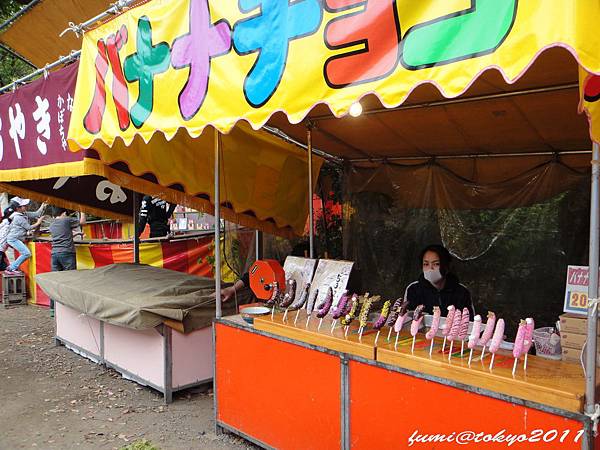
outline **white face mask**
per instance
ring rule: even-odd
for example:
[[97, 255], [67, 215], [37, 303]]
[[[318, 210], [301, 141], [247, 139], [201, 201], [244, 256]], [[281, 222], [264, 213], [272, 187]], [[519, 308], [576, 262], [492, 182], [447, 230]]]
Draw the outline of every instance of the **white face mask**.
[[435, 269], [430, 271], [425, 271], [423, 272], [424, 278], [430, 282], [430, 283], [435, 284], [442, 280], [443, 277], [439, 269]]

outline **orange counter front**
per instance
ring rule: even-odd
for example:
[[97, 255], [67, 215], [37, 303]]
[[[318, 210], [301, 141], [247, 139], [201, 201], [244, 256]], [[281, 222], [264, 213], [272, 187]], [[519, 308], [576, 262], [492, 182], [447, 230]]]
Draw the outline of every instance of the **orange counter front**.
[[[291, 449], [405, 449], [455, 449], [460, 447], [494, 449], [586, 449], [600, 440], [593, 437], [592, 421], [579, 411], [579, 402], [566, 401], [563, 408], [556, 406], [556, 395], [546, 403], [544, 396], [533, 396], [534, 400], [502, 393], [503, 386], [491, 383], [488, 388], [480, 387], [489, 381], [465, 383], [456, 380], [457, 375], [430, 374], [430, 368], [404, 367], [401, 359], [385, 362], [337, 351], [276, 332], [259, 330], [244, 323], [239, 317], [222, 319], [215, 322], [215, 399], [217, 427], [232, 432], [266, 448]], [[363, 338], [362, 345], [367, 346], [374, 341], [372, 336]], [[261, 328], [268, 319], [264, 320], [256, 325]], [[579, 400], [578, 391], [572, 398]], [[440, 367], [441, 361], [431, 364]], [[516, 392], [524, 392], [521, 385]], [[558, 398], [563, 394], [557, 389]]]

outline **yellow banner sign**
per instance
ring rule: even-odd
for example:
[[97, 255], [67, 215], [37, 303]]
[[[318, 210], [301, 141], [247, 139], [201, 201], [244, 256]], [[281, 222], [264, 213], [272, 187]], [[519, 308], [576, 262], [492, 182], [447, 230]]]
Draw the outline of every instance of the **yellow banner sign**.
[[579, 71], [580, 103], [579, 107], [581, 111], [585, 112], [588, 118], [590, 130], [590, 136], [593, 141], [600, 144], [600, 76], [591, 74], [584, 69], [580, 67]]
[[225, 133], [239, 120], [244, 119], [258, 129], [275, 111], [284, 111], [292, 123], [300, 122], [316, 103], [326, 103], [337, 116], [346, 114], [352, 103], [369, 93], [375, 93], [388, 108], [401, 104], [415, 87], [424, 83], [434, 83], [446, 97], [461, 95], [482, 71], [492, 67], [500, 69], [509, 82], [516, 80], [543, 49], [554, 46], [567, 47], [589, 72], [600, 72], [600, 35], [597, 31], [600, 15], [600, 2], [595, 0], [327, 0], [154, 0], [132, 9], [85, 35], [69, 134], [72, 147], [89, 147], [98, 139], [110, 145], [119, 136], [128, 145], [137, 133], [147, 142], [158, 129], [169, 139], [181, 128], [186, 128], [194, 138], [210, 123]]

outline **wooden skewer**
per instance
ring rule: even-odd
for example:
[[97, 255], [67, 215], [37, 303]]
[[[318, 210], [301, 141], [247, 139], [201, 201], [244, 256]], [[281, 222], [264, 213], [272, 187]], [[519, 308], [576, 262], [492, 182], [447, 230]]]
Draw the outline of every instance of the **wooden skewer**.
[[453, 348], [453, 342], [455, 341], [451, 340], [450, 342], [450, 346], [448, 360], [450, 362], [452, 356]]
[[336, 319], [332, 321], [331, 329], [331, 333], [332, 335], [334, 331], [337, 324], [337, 319]]

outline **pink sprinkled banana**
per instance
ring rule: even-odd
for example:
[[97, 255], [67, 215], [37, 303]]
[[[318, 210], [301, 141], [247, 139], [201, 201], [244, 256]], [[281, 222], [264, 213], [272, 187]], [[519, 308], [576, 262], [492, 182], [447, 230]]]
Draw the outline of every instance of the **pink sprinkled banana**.
[[404, 300], [401, 306], [400, 305], [399, 313], [398, 317], [394, 325], [394, 331], [398, 334], [401, 330], [408, 313], [408, 307], [409, 303], [408, 300]]
[[468, 349], [474, 349], [479, 341], [481, 331], [482, 319], [480, 315], [476, 315], [473, 324], [473, 328], [469, 337], [468, 344]]
[[498, 350], [503, 339], [505, 327], [504, 319], [499, 319], [496, 324], [493, 336], [490, 344], [489, 349], [491, 353], [496, 353]]
[[496, 317], [494, 312], [488, 312], [487, 320], [485, 328], [482, 335], [477, 344], [476, 345], [483, 346], [487, 345], [491, 338], [494, 332], [494, 328], [496, 323]]
[[457, 310], [456, 310], [454, 315], [453, 318], [449, 333], [448, 334], [448, 338], [451, 342], [455, 340], [458, 336], [460, 329], [462, 315], [461, 311]]
[[452, 326], [454, 315], [456, 314], [456, 310], [454, 306], [450, 305], [447, 309], [448, 309], [447, 315], [446, 317], [445, 326], [442, 330], [442, 336], [447, 337], [450, 332]]
[[420, 325], [424, 317], [424, 305], [420, 305], [415, 308], [413, 315], [413, 319], [411, 325], [411, 336], [416, 336], [420, 327]]
[[469, 323], [470, 316], [468, 308], [464, 307], [462, 311], [462, 315], [460, 325], [458, 336], [458, 340], [464, 341], [467, 337], [468, 333]]
[[524, 352], [524, 341], [526, 332], [526, 328], [527, 324], [524, 320], [521, 320], [518, 328], [513, 348], [513, 358], [519, 358]]
[[426, 339], [430, 340], [434, 338], [438, 330], [441, 315], [441, 311], [440, 307], [434, 305], [433, 310], [433, 316], [431, 326], [429, 330], [427, 331], [426, 335]]
[[527, 354], [529, 351], [533, 343], [533, 332], [535, 328], [534, 318], [527, 318], [526, 320], [526, 324], [524, 340], [524, 346], [523, 353]]

